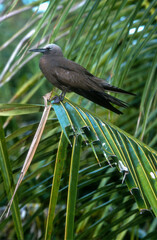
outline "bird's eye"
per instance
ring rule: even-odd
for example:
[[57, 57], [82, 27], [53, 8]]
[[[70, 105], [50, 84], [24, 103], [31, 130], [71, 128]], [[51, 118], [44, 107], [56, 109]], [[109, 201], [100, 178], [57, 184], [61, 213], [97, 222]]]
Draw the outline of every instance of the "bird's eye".
[[48, 50], [50, 50], [50, 47], [45, 48]]

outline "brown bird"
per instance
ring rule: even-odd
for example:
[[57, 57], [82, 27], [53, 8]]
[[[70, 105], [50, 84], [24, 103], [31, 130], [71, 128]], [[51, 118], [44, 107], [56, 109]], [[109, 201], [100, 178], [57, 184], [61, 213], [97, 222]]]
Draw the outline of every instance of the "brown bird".
[[85, 68], [78, 64], [65, 58], [64, 57], [62, 51], [60, 47], [54, 44], [49, 44], [43, 48], [39, 49], [30, 49], [30, 51], [43, 53], [43, 55], [40, 59], [39, 65], [42, 72], [47, 79], [49, 81], [56, 87], [63, 91], [59, 96], [55, 96], [54, 103], [58, 103], [64, 99], [66, 92], [74, 92], [92, 101], [93, 102], [118, 114], [122, 114], [123, 113], [110, 104], [112, 103], [119, 106], [123, 107], [127, 107], [126, 103], [106, 93], [109, 92], [107, 91], [134, 95], [136, 95], [111, 85], [103, 79], [99, 78], [88, 72]]

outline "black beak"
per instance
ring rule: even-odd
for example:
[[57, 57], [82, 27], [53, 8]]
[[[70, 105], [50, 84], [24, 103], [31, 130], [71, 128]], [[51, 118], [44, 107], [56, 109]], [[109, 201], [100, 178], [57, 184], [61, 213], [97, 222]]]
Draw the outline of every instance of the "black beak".
[[43, 48], [44, 49], [40, 48], [42, 49], [31, 49], [28, 51], [34, 52], [38, 52], [43, 53], [47, 50]]

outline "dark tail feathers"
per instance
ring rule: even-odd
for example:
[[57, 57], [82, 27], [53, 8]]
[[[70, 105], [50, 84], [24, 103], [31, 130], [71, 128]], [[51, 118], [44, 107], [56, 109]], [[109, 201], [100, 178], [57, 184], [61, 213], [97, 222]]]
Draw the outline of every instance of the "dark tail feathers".
[[75, 88], [75, 92], [84, 97], [99, 105], [112, 111], [118, 114], [122, 114], [122, 112], [117, 109], [110, 104], [112, 103], [118, 106], [125, 107], [125, 109], [128, 105], [125, 102], [114, 97], [106, 93], [94, 91], [86, 91], [82, 89], [77, 89], [77, 92]]
[[104, 83], [103, 86], [104, 90], [108, 90], [108, 91], [120, 93], [132, 95], [136, 96], [136, 94], [129, 92], [117, 87], [110, 85], [111, 84]]

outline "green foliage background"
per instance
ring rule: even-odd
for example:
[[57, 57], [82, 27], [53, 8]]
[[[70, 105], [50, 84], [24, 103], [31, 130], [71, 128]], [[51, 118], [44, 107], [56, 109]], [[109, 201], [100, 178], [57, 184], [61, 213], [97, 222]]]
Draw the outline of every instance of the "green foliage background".
[[[39, 57], [27, 51], [28, 49], [54, 42], [63, 49], [65, 57], [77, 62], [99, 77], [106, 79], [112, 84], [137, 94], [137, 97], [127, 96], [116, 96], [129, 103], [129, 108], [123, 110], [124, 114], [119, 116], [104, 109], [73, 93], [66, 95], [67, 99], [58, 106], [54, 105], [46, 125], [43, 136], [28, 173], [19, 189], [12, 207], [12, 214], [7, 219], [3, 219], [0, 224], [0, 239], [7, 239], [140, 239], [156, 239], [156, 232], [157, 198], [156, 167], [157, 151], [157, 96], [156, 91], [157, 81], [156, 77], [157, 53], [157, 18], [156, 1], [110, 0], [83, 1], [79, 0], [50, 1], [49, 5], [46, 11], [42, 13], [32, 11], [34, 6], [38, 7], [43, 1], [35, 1], [25, 5], [20, 1], [15, 0], [11, 1], [7, 0], [2, 3], [4, 8], [1, 13], [0, 68], [1, 73], [0, 78], [0, 161], [1, 167], [0, 190], [0, 211], [2, 212], [13, 194], [14, 186], [18, 179], [24, 160], [37, 127], [43, 108], [43, 95], [53, 89], [54, 94], [59, 92], [42, 76], [38, 65]], [[101, 162], [101, 167], [97, 164], [96, 159]], [[125, 179], [123, 185], [121, 179]], [[129, 174], [125, 169], [129, 169]]]

